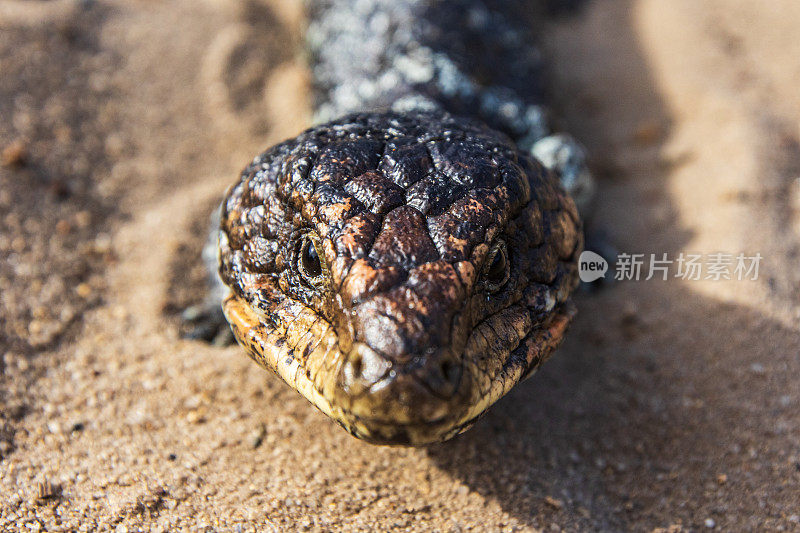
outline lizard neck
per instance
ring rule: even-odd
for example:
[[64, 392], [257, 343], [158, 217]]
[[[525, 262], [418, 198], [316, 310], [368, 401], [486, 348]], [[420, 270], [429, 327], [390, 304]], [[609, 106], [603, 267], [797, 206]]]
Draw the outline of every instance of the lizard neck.
[[513, 16], [512, 1], [497, 2], [503, 9], [495, 9], [490, 3], [479, 0], [316, 0], [309, 2], [310, 23], [307, 34], [315, 93], [316, 122], [325, 122], [353, 112], [392, 110], [397, 112], [438, 110], [477, 119], [508, 135], [523, 149], [527, 149], [548, 133], [542, 102], [542, 60], [528, 28]]

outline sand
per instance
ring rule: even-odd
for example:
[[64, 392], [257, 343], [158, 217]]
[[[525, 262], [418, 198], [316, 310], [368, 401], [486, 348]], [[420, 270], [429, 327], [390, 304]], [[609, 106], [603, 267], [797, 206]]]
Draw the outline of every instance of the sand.
[[800, 5], [794, 0], [596, 0], [545, 25], [543, 47], [553, 62], [554, 113], [559, 127], [573, 132], [588, 148], [600, 185], [593, 225], [626, 253], [762, 253], [758, 281], [623, 281], [576, 297], [580, 313], [563, 347], [540, 373], [505, 397], [472, 430], [450, 442], [424, 449], [378, 448], [353, 439], [277, 379], [258, 369], [236, 346], [221, 348], [180, 338], [179, 308], [199, 301], [204, 279], [198, 256], [212, 206], [250, 156], [309, 125], [308, 76], [299, 50], [304, 16], [294, 1], [0, 0], [0, 418], [0, 530], [406, 530], [757, 531], [800, 530], [800, 270], [800, 97]]

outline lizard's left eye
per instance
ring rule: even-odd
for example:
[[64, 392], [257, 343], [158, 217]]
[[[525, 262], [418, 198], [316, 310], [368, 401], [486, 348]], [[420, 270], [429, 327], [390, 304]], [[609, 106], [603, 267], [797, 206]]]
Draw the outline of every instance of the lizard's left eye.
[[299, 271], [309, 282], [315, 282], [322, 274], [322, 267], [319, 255], [314, 240], [307, 234], [303, 239], [300, 250], [298, 262]]
[[510, 267], [507, 248], [504, 241], [498, 241], [492, 248], [489, 255], [484, 272], [485, 285], [489, 292], [497, 292], [505, 285], [510, 276]]

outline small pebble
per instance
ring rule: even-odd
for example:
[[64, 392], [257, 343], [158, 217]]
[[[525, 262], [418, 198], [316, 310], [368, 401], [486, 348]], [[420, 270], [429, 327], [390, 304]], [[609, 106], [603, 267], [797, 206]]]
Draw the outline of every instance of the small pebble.
[[555, 509], [559, 510], [563, 508], [563, 502], [559, 499], [555, 498], [551, 496], [546, 496], [544, 499], [545, 503]]
[[43, 481], [37, 484], [36, 496], [37, 500], [45, 500], [57, 498], [60, 494], [61, 489], [60, 486], [54, 484], [49, 481], [46, 477]]
[[715, 528], [716, 524], [715, 520], [711, 518], [707, 518], [704, 522], [705, 527], [711, 529]]
[[202, 423], [205, 419], [203, 413], [199, 410], [192, 410], [187, 414], [186, 418], [189, 423]]
[[262, 423], [258, 428], [251, 433], [249, 440], [251, 447], [254, 449], [258, 448], [263, 442], [267, 432], [266, 425]]
[[16, 140], [4, 148], [2, 152], [2, 164], [9, 167], [21, 167], [25, 165], [27, 157], [27, 150], [25, 144], [20, 140]]
[[87, 211], [83, 210], [75, 214], [74, 220], [76, 225], [80, 228], [84, 228], [88, 227], [91, 222], [91, 214]]
[[65, 235], [69, 234], [72, 229], [72, 226], [68, 220], [62, 219], [56, 223], [55, 228], [58, 234]]
[[86, 283], [79, 283], [75, 288], [76, 294], [82, 298], [87, 298], [91, 295], [92, 291], [91, 286]]

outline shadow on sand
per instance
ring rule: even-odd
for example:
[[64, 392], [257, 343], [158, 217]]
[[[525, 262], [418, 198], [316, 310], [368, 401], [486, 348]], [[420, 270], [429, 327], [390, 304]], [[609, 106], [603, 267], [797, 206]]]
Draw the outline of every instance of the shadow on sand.
[[[552, 521], [580, 529], [625, 530], [636, 526], [664, 527], [678, 523], [693, 530], [710, 518], [722, 527], [765, 527], [764, 517], [770, 515], [770, 500], [782, 491], [797, 491], [797, 465], [786, 459], [794, 438], [781, 420], [791, 416], [787, 393], [796, 389], [798, 333], [744, 306], [723, 304], [692, 291], [686, 284], [656, 280], [615, 284], [597, 293], [578, 295], [579, 316], [559, 353], [532, 379], [513, 391], [467, 434], [427, 450], [432, 462], [480, 493], [492, 499], [525, 524], [540, 526]], [[556, 96], [556, 110], [568, 118], [566, 127], [591, 148], [610, 144], [602, 141], [609, 116], [619, 121], [613, 131], [635, 132], [643, 124], [655, 123], [668, 132], [670, 121], [632, 29], [632, 1], [594, 2], [581, 17], [600, 17], [614, 33], [604, 33], [591, 24], [567, 19], [564, 24], [579, 24], [575, 54], [597, 57], [599, 49], [612, 65], [602, 71], [610, 85], [621, 87], [614, 99], [596, 100], [587, 86], [559, 87], [565, 96]], [[619, 244], [641, 246], [632, 252], [668, 252], [671, 258], [684, 247], [690, 234], [679, 225], [669, 194], [658, 140], [641, 149], [636, 170], [618, 175], [614, 153], [600, 165], [600, 207], [612, 232], [624, 236]], [[562, 65], [562, 79], [591, 83], [570, 71], [582, 66]], [[622, 56], [625, 69], [612, 67]]]

